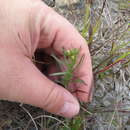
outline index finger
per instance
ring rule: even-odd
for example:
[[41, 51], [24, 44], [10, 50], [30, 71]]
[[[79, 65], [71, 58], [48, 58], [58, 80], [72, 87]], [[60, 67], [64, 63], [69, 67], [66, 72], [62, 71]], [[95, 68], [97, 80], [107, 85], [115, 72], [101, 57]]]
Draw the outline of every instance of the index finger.
[[[65, 50], [70, 50], [74, 48], [80, 49], [80, 52], [79, 57], [82, 57], [83, 54], [85, 57], [82, 64], [81, 65], [77, 72], [79, 74], [77, 75], [82, 75], [81, 78], [84, 82], [85, 80], [86, 85], [80, 85], [78, 88], [78, 90], [80, 90], [76, 95], [80, 100], [84, 101], [88, 101], [91, 93], [93, 80], [92, 71], [91, 59], [89, 51], [87, 44], [85, 40], [78, 32], [66, 19], [61, 16], [45, 5], [42, 5], [40, 9], [41, 19], [41, 31], [39, 45], [40, 48], [53, 48], [54, 50], [62, 55], [62, 48], [65, 48]], [[83, 90], [84, 92], [84, 93], [82, 92]]]

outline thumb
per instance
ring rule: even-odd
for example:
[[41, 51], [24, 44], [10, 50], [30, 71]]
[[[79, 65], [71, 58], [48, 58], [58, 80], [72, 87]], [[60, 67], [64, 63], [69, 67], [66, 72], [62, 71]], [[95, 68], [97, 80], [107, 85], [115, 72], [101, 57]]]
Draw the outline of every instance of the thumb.
[[[26, 104], [29, 104], [40, 107], [49, 112], [60, 115], [66, 117], [72, 117], [78, 113], [79, 111], [79, 104], [77, 100], [65, 89], [57, 84], [56, 84], [43, 75], [32, 63], [27, 57], [26, 57], [20, 56], [22, 57], [13, 58], [10, 59], [8, 69], [6, 69], [2, 68], [6, 71], [7, 70], [3, 76], [1, 79], [5, 79], [7, 82], [3, 84], [4, 85], [0, 88], [4, 88], [0, 91], [0, 95], [3, 95], [2, 99], [19, 102], [22, 102]], [[9, 79], [8, 82], [6, 79]]]

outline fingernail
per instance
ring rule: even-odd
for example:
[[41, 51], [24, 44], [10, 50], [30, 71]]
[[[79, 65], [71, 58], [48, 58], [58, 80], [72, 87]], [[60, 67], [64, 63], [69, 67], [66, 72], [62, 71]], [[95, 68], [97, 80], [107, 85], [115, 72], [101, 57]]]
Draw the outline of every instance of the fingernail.
[[79, 109], [80, 109], [78, 101], [70, 94], [65, 94], [65, 99], [68, 99], [66, 100], [65, 101], [65, 102], [58, 114], [60, 114], [62, 116], [70, 118], [78, 114], [79, 113]]

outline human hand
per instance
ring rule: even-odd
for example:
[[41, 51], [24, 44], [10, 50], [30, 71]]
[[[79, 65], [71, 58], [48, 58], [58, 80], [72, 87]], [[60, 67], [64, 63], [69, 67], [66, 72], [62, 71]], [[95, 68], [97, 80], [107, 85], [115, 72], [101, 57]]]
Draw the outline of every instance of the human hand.
[[[72, 25], [66, 20], [55, 12], [41, 1], [39, 0], [4, 0], [0, 0], [0, 62], [0, 99], [5, 100], [20, 102], [40, 107], [49, 112], [60, 115], [66, 117], [71, 117], [77, 114], [80, 108], [77, 99], [85, 102], [89, 101], [91, 93], [92, 79], [93, 81], [92, 72], [91, 61], [89, 51], [85, 41]], [[34, 53], [37, 48], [42, 48], [46, 51], [51, 50], [60, 55], [62, 55], [62, 50], [63, 46], [66, 50], [74, 48], [80, 48], [80, 56], [85, 55], [84, 60], [77, 73], [80, 78], [87, 83], [79, 86], [70, 86], [80, 90], [72, 94], [64, 88], [50, 80], [39, 71], [32, 62], [31, 59]]]

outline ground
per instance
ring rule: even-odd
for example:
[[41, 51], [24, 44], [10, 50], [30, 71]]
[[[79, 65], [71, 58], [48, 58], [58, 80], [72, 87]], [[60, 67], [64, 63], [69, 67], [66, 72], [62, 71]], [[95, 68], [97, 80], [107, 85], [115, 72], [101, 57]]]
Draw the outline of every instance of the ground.
[[[130, 33], [129, 27], [130, 13], [129, 2], [125, 0], [95, 0], [92, 4], [89, 0], [86, 5], [86, 0], [77, 0], [72, 4], [64, 2], [61, 6], [61, 1], [59, 4], [59, 0], [54, 1], [52, 0], [43, 0], [50, 6], [51, 6], [58, 12], [69, 20], [79, 31], [85, 38], [89, 44], [93, 65], [93, 71], [95, 79], [95, 88], [92, 102], [88, 104], [82, 104], [81, 111], [79, 115], [72, 120], [68, 120], [60, 117], [55, 116], [43, 111], [42, 109], [33, 107], [28, 105], [24, 105], [22, 106], [18, 103], [12, 103], [4, 101], [0, 101], [0, 130], [38, 130], [36, 129], [43, 130], [101, 130], [130, 130], [130, 66]], [[86, 16], [87, 19], [85, 19], [85, 14]]]

